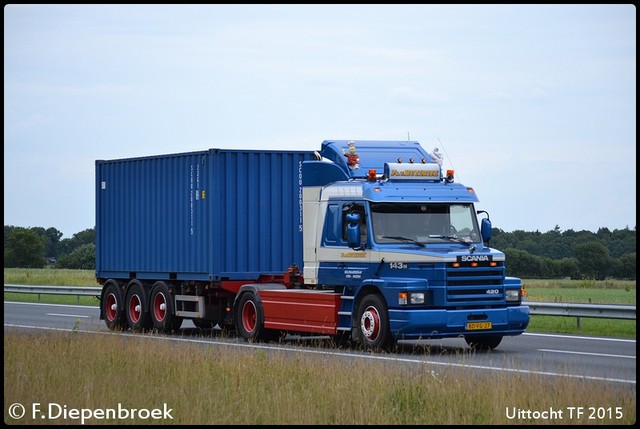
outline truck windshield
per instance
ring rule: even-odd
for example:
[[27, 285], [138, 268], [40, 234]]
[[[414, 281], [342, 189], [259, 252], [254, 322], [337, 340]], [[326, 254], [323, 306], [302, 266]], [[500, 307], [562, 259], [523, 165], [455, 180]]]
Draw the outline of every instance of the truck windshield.
[[371, 203], [371, 219], [375, 243], [381, 244], [397, 244], [401, 242], [422, 244], [431, 243], [456, 242], [467, 244], [480, 241], [480, 235], [474, 209], [473, 204], [425, 203]]

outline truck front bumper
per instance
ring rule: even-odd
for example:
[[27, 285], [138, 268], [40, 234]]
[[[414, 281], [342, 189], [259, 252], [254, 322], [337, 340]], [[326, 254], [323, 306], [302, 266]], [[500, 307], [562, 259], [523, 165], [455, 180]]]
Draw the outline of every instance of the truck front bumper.
[[[390, 327], [392, 335], [397, 339], [418, 339], [454, 337], [471, 334], [512, 336], [522, 334], [528, 325], [530, 319], [529, 306], [518, 306], [494, 309], [454, 310], [439, 309], [435, 310], [405, 309], [389, 309]], [[488, 321], [491, 327], [488, 329]]]

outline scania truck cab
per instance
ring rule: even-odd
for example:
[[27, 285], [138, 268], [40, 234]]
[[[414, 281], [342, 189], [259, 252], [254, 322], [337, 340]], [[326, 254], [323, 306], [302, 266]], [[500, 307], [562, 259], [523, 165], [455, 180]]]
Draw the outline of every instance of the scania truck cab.
[[[487, 246], [491, 236], [491, 223], [486, 212], [476, 210], [477, 197], [474, 189], [455, 182], [453, 170], [442, 173], [442, 167], [416, 142], [324, 141], [316, 160], [303, 162], [304, 240], [304, 282], [321, 288], [342, 289], [338, 328], [352, 335], [354, 340], [373, 347], [384, 347], [394, 340], [456, 337], [462, 335], [470, 346], [494, 349], [504, 337], [522, 334], [529, 323], [529, 308], [522, 305], [522, 285], [520, 279], [506, 276], [504, 253]], [[480, 226], [477, 215], [482, 215]]]

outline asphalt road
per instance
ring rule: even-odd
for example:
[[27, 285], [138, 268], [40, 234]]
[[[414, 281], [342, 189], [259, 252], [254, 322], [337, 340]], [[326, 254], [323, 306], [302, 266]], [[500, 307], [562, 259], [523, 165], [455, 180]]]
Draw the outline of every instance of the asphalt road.
[[142, 335], [164, 341], [188, 341], [213, 347], [221, 345], [248, 349], [264, 349], [274, 352], [316, 354], [351, 359], [373, 359], [411, 366], [428, 365], [436, 372], [448, 368], [463, 368], [486, 372], [506, 372], [537, 375], [555, 378], [572, 378], [598, 380], [606, 384], [636, 384], [636, 341], [632, 339], [622, 339], [539, 333], [527, 333], [514, 337], [505, 337], [497, 349], [489, 352], [473, 352], [462, 338], [438, 340], [400, 341], [398, 349], [391, 353], [373, 353], [352, 349], [335, 348], [325, 337], [310, 337], [288, 336], [282, 343], [250, 344], [241, 339], [216, 330], [202, 331], [195, 328], [191, 322], [185, 321], [180, 333], [176, 335], [120, 333], [112, 333], [99, 318], [99, 311], [97, 307], [69, 305], [5, 302], [4, 307], [4, 330], [72, 331], [104, 335]]

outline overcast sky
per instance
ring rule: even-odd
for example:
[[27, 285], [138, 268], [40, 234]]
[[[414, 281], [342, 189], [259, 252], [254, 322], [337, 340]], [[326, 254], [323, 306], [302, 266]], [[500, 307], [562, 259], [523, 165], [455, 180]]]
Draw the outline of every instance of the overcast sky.
[[436, 146], [445, 153], [444, 168], [455, 168], [457, 181], [474, 188], [480, 200], [476, 208], [489, 211], [494, 227], [507, 231], [587, 230], [636, 228], [636, 8], [629, 5], [188, 5], [10, 5], [4, 7], [4, 225], [56, 228], [66, 237], [95, 226], [95, 160], [152, 155], [219, 148], [238, 149], [318, 150], [324, 139], [417, 140], [430, 151]]

